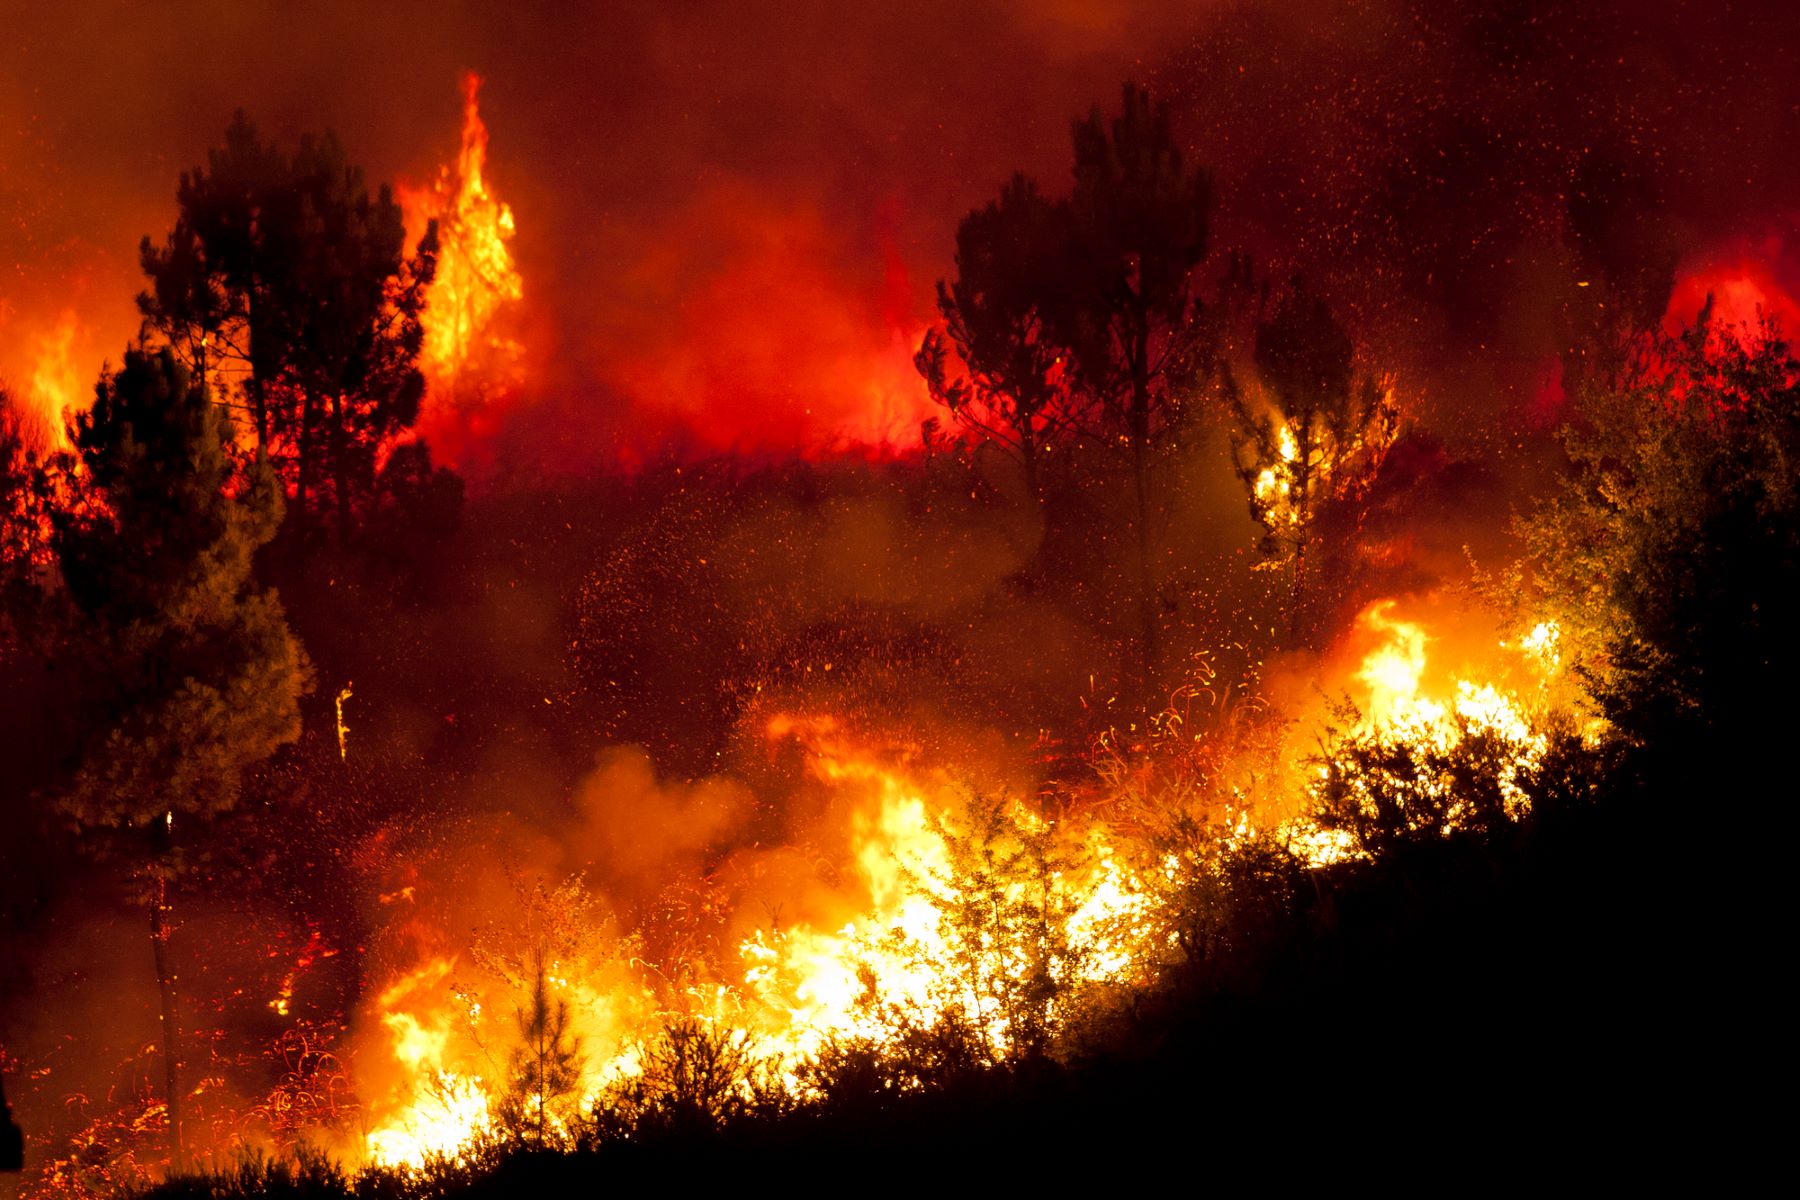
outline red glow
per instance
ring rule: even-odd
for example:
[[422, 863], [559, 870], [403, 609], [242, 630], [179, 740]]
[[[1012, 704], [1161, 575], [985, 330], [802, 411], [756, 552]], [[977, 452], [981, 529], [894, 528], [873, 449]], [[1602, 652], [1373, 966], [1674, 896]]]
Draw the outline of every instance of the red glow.
[[1776, 255], [1754, 256], [1747, 253], [1728, 258], [1718, 258], [1686, 264], [1677, 279], [1664, 320], [1665, 327], [1672, 333], [1692, 324], [1709, 294], [1713, 301], [1713, 322], [1733, 330], [1756, 329], [1763, 314], [1775, 319], [1789, 335], [1800, 330], [1800, 304], [1795, 298], [1792, 283], [1781, 279], [1770, 265]]
[[890, 238], [884, 238], [883, 270], [858, 275], [853, 256], [821, 212], [809, 206], [781, 207], [745, 186], [718, 187], [690, 204], [633, 267], [627, 289], [638, 301], [603, 333], [612, 380], [640, 416], [677, 423], [709, 449], [906, 452], [917, 445], [919, 425], [935, 408], [911, 361], [925, 324], [913, 315], [910, 284]]
[[1564, 381], [1564, 367], [1560, 356], [1548, 359], [1541, 371], [1527, 411], [1527, 420], [1530, 428], [1537, 431], [1554, 429], [1564, 421], [1567, 404], [1567, 397]]

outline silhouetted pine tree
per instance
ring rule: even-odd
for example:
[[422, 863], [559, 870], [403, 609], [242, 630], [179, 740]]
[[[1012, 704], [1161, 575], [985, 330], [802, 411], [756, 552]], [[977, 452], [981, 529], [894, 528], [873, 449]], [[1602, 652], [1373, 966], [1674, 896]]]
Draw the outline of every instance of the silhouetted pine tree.
[[562, 1141], [581, 1077], [582, 1060], [580, 1039], [569, 1033], [567, 1000], [552, 995], [549, 968], [541, 956], [534, 958], [531, 996], [518, 1015], [520, 1040], [511, 1057], [507, 1092], [502, 1108], [503, 1122], [516, 1137], [540, 1149]]
[[1074, 283], [1058, 337], [1068, 346], [1076, 384], [1091, 403], [1103, 439], [1124, 451], [1132, 482], [1132, 538], [1140, 635], [1140, 672], [1147, 685], [1159, 659], [1158, 610], [1152, 552], [1152, 469], [1156, 448], [1184, 424], [1200, 392], [1199, 383], [1213, 363], [1214, 334], [1206, 320], [1195, 271], [1206, 256], [1213, 196], [1210, 173], [1187, 164], [1175, 140], [1167, 105], [1153, 105], [1147, 90], [1126, 84], [1121, 115], [1107, 122], [1097, 107], [1073, 128], [1075, 187], [1069, 204], [1074, 233]]
[[435, 265], [435, 227], [408, 253], [400, 208], [385, 184], [372, 196], [360, 169], [350, 164], [334, 134], [304, 138], [292, 156], [263, 141], [240, 111], [208, 163], [180, 177], [178, 223], [160, 248], [146, 238], [139, 253], [151, 286], [138, 300], [147, 324], [169, 339], [205, 381], [230, 379], [253, 423], [258, 445], [278, 467], [292, 498], [295, 530], [305, 536], [316, 500], [329, 495], [340, 544], [349, 540], [357, 514], [370, 502], [381, 449], [416, 420], [424, 386], [415, 364], [422, 342], [421, 312]]
[[[1028, 497], [1043, 505], [1042, 460], [1075, 422], [1065, 346], [1057, 338], [1058, 308], [1070, 299], [1071, 230], [1067, 205], [1045, 199], [1033, 181], [1018, 174], [1003, 187], [999, 199], [966, 215], [956, 229], [956, 279], [937, 283], [937, 303], [945, 324], [927, 333], [915, 360], [936, 401], [946, 406], [958, 424], [1018, 456]], [[951, 345], [962, 368], [951, 361]]]
[[309, 667], [275, 594], [254, 582], [251, 557], [273, 536], [282, 512], [281, 494], [265, 457], [240, 468], [232, 459], [230, 419], [170, 351], [128, 352], [122, 370], [101, 380], [93, 407], [77, 420], [76, 444], [97, 502], [59, 510], [55, 553], [76, 614], [64, 665], [80, 677], [80, 743], [60, 805], [97, 850], [119, 850], [136, 865], [146, 901], [162, 1003], [166, 1085], [174, 1158], [183, 1158], [175, 970], [170, 957], [170, 885], [184, 863], [176, 840], [188, 821], [214, 817], [235, 804], [243, 771], [299, 735], [299, 699], [309, 684]]

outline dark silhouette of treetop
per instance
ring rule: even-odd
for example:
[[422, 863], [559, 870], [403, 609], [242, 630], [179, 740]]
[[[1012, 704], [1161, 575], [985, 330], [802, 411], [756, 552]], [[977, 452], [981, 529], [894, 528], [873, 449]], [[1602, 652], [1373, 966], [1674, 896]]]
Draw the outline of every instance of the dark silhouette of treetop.
[[[959, 424], [1019, 455], [1028, 494], [1042, 502], [1041, 460], [1073, 418], [1066, 351], [1057, 337], [1062, 316], [1055, 308], [1069, 297], [1068, 261], [1071, 240], [1067, 208], [1044, 197], [1032, 180], [1016, 174], [1002, 189], [999, 199], [967, 215], [957, 228], [956, 279], [938, 282], [937, 303], [945, 325], [928, 333], [915, 360], [935, 399], [947, 406]], [[957, 373], [949, 360], [951, 343], [965, 371]]]
[[1210, 173], [1187, 165], [1174, 137], [1166, 104], [1153, 105], [1147, 91], [1127, 83], [1120, 115], [1108, 122], [1097, 109], [1073, 126], [1074, 184], [1070, 207], [1075, 234], [1074, 264], [1079, 276], [1063, 330], [1078, 384], [1090, 402], [1102, 437], [1125, 450], [1133, 484], [1135, 548], [1143, 673], [1147, 680], [1157, 661], [1157, 623], [1151, 529], [1152, 454], [1157, 445], [1185, 421], [1215, 356], [1195, 273], [1207, 252], [1213, 197]]
[[257, 445], [268, 455], [292, 500], [292, 521], [304, 545], [314, 504], [329, 499], [340, 543], [348, 541], [372, 494], [380, 451], [416, 421], [425, 384], [416, 364], [422, 341], [421, 313], [435, 266], [435, 226], [408, 252], [400, 207], [385, 184], [371, 192], [361, 169], [350, 163], [335, 135], [305, 136], [292, 156], [263, 141], [241, 111], [204, 168], [183, 174], [178, 192], [180, 210], [175, 227], [161, 248], [145, 238], [140, 255], [151, 286], [138, 300], [147, 323], [180, 351], [190, 367], [251, 415]]

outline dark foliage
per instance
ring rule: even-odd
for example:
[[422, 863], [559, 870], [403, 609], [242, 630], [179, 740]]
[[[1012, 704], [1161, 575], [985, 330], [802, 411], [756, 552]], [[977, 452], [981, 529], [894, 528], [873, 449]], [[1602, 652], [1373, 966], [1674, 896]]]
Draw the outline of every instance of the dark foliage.
[[314, 536], [312, 508], [329, 501], [340, 545], [347, 543], [377, 488], [377, 464], [388, 443], [416, 421], [425, 383], [415, 363], [422, 343], [421, 311], [435, 265], [435, 229], [408, 254], [400, 209], [385, 184], [372, 197], [360, 169], [350, 164], [335, 136], [306, 137], [291, 155], [264, 141], [240, 111], [206, 167], [183, 173], [177, 195], [181, 214], [163, 247], [144, 239], [140, 256], [151, 286], [139, 299], [147, 323], [178, 349], [205, 382], [233, 380], [233, 397], [248, 412], [258, 448], [274, 463], [289, 495], [295, 536], [303, 545]]
[[1676, 778], [1702, 789], [1721, 774], [1742, 781], [1785, 734], [1785, 707], [1769, 700], [1792, 685], [1800, 655], [1800, 488], [1793, 465], [1800, 452], [1800, 366], [1777, 329], [1735, 330], [1716, 327], [1705, 314], [1681, 337], [1655, 337], [1642, 342], [1629, 383], [1595, 387], [1581, 398], [1567, 439], [1573, 468], [1565, 493], [1524, 522], [1531, 573], [1519, 590], [1561, 605], [1602, 713], [1634, 748], [1632, 760], [1646, 780]]

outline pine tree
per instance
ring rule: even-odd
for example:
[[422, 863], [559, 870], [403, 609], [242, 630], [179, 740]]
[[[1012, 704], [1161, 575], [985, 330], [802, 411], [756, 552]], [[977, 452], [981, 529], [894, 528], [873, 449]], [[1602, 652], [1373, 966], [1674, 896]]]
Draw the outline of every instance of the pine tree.
[[1388, 392], [1372, 378], [1355, 378], [1352, 340], [1326, 303], [1297, 278], [1267, 321], [1258, 324], [1255, 337], [1256, 382], [1247, 388], [1234, 383], [1228, 390], [1237, 425], [1232, 438], [1233, 460], [1248, 492], [1251, 517], [1265, 528], [1262, 550], [1268, 563], [1288, 565], [1292, 580], [1291, 619], [1296, 633], [1303, 622], [1310, 549], [1319, 512], [1328, 501], [1345, 498], [1371, 478], [1397, 433], [1397, 415]]
[[93, 407], [77, 419], [76, 443], [93, 499], [59, 513], [55, 552], [76, 616], [67, 665], [82, 679], [79, 746], [60, 805], [97, 851], [120, 853], [134, 864], [146, 899], [161, 998], [166, 1088], [174, 1160], [183, 1160], [176, 979], [171, 953], [170, 891], [184, 861], [176, 839], [189, 822], [202, 822], [234, 806], [244, 771], [299, 735], [299, 698], [308, 687], [309, 667], [274, 593], [255, 583], [251, 558], [273, 535], [281, 517], [281, 498], [265, 456], [243, 466], [233, 461], [230, 419], [169, 350], [128, 352], [121, 371], [100, 381]]
[[1077, 385], [1090, 402], [1106, 442], [1124, 450], [1133, 487], [1133, 541], [1143, 683], [1148, 684], [1159, 659], [1155, 572], [1152, 563], [1152, 470], [1155, 451], [1182, 426], [1214, 360], [1213, 338], [1199, 294], [1196, 269], [1206, 256], [1213, 199], [1210, 173], [1187, 165], [1175, 140], [1167, 105], [1153, 105], [1147, 91], [1127, 83], [1120, 116], [1107, 123], [1097, 108], [1073, 127], [1075, 185], [1070, 203], [1074, 234], [1076, 281], [1062, 319], [1061, 339], [1069, 346]]
[[511, 1056], [508, 1091], [504, 1104], [504, 1119], [518, 1137], [542, 1150], [557, 1138], [581, 1080], [581, 1041], [568, 1032], [569, 1009], [566, 1000], [551, 995], [551, 982], [548, 965], [540, 955], [533, 959], [532, 991], [527, 1005], [518, 1012], [520, 1042]]
[[360, 169], [349, 163], [335, 135], [304, 138], [292, 156], [264, 142], [241, 111], [205, 168], [181, 176], [177, 225], [160, 248], [145, 238], [140, 257], [151, 286], [138, 300], [147, 323], [179, 350], [205, 382], [231, 380], [235, 399], [252, 415], [257, 445], [277, 467], [293, 500], [293, 523], [304, 545], [316, 500], [329, 495], [340, 545], [348, 541], [356, 518], [369, 502], [382, 449], [416, 421], [425, 384], [416, 364], [423, 337], [421, 313], [435, 266], [435, 227], [408, 253], [401, 211], [385, 184], [372, 195]]
[[278, 393], [296, 326], [305, 315], [297, 303], [293, 277], [300, 254], [300, 198], [291, 185], [291, 163], [277, 148], [262, 141], [254, 125], [240, 109], [226, 131], [223, 146], [210, 151], [208, 167], [182, 173], [177, 191], [179, 216], [161, 248], [145, 237], [140, 246], [140, 261], [151, 286], [137, 298], [144, 320], [182, 354], [190, 369], [209, 385], [228, 375], [237, 378], [243, 404], [250, 413], [258, 447], [270, 451], [271, 411], [284, 400]]
[[[938, 282], [937, 303], [945, 325], [927, 333], [915, 360], [933, 395], [961, 425], [983, 439], [1008, 448], [1020, 461], [1027, 494], [1036, 503], [1043, 504], [1042, 460], [1075, 419], [1065, 349], [1057, 338], [1057, 306], [1069, 296], [1069, 281], [1063, 278], [1070, 257], [1068, 208], [1043, 197], [1034, 182], [1018, 174], [1003, 187], [999, 199], [965, 216], [956, 234], [956, 279]], [[962, 370], [951, 361], [951, 345]]]

